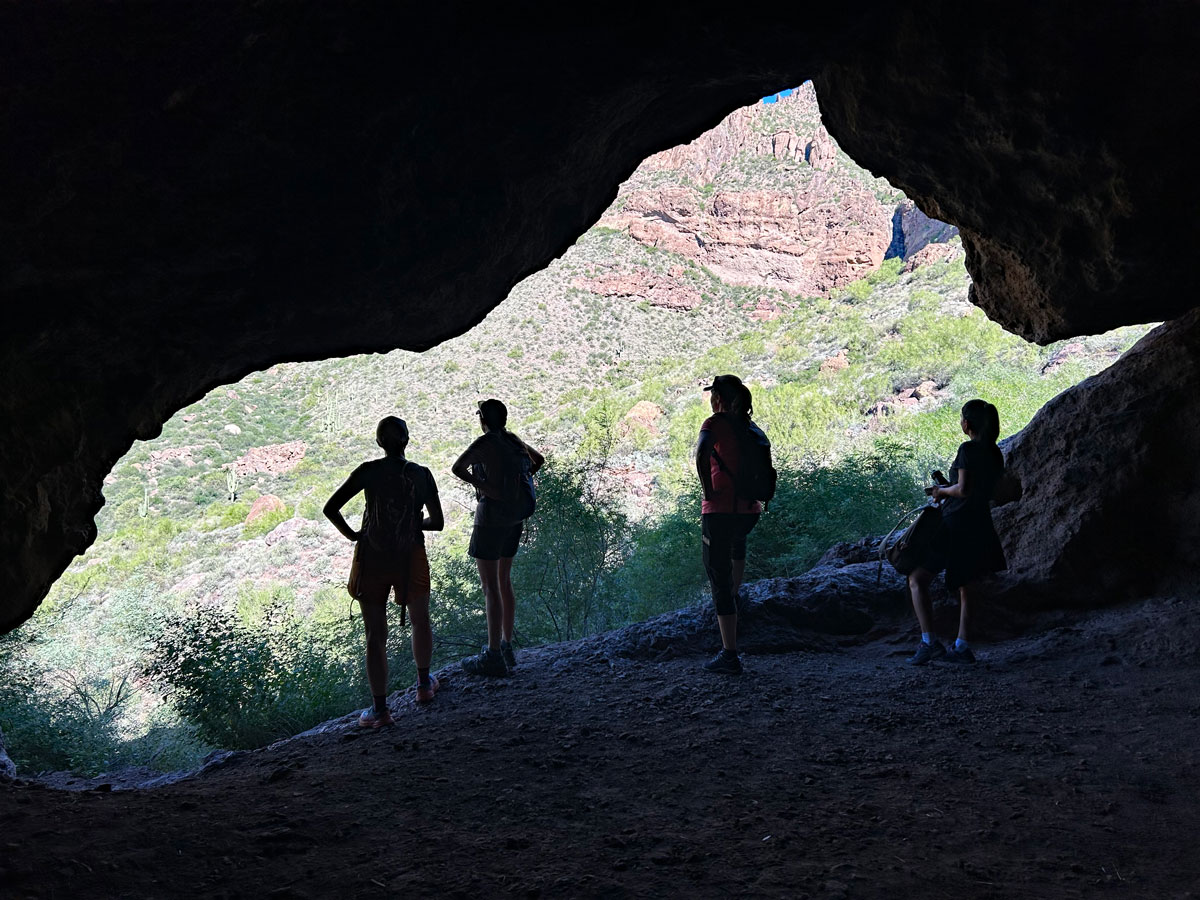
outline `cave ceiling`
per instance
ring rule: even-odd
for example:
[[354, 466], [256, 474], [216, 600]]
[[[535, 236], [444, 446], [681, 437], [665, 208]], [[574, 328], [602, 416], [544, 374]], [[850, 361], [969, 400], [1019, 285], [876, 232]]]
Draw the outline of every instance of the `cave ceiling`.
[[902, 188], [928, 213], [961, 228], [976, 303], [1010, 330], [1039, 341], [1177, 316], [1195, 304], [1187, 285], [1198, 188], [1187, 172], [1200, 85], [1192, 58], [1200, 12], [1196, 4], [869, 3], [767, 17], [747, 12], [689, 10], [684, 21], [606, 18], [578, 27], [482, 20], [453, 2], [419, 14], [388, 3], [250, 2], [206, 4], [8, 4], [0, 12], [0, 391], [0, 633], [25, 620], [70, 560], [93, 540], [102, 478], [134, 440], [153, 437], [172, 413], [216, 386], [281, 361], [430, 346], [475, 325], [520, 280], [563, 252], [609, 205], [619, 184], [650, 153], [687, 141], [757, 97], [813, 78], [831, 134], [855, 160]]

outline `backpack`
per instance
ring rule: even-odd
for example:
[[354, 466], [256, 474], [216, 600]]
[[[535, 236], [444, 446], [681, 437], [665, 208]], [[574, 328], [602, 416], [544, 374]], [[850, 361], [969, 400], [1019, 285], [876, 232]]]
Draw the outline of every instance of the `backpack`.
[[478, 494], [480, 507], [477, 523], [481, 525], [511, 525], [529, 518], [536, 510], [536, 490], [531, 473], [532, 463], [524, 448], [514, 437], [497, 433], [496, 437], [500, 439], [499, 457], [502, 461], [500, 472], [488, 472], [488, 481], [497, 481], [503, 500]]
[[408, 473], [411, 463], [407, 462], [398, 470], [386, 463], [375, 470], [376, 483], [368, 494], [362, 525], [365, 538], [372, 549], [388, 556], [405, 557], [414, 545], [421, 526], [421, 505], [417, 503], [415, 482]]
[[778, 475], [772, 461], [770, 441], [763, 430], [752, 422], [742, 422], [732, 416], [727, 416], [727, 421], [731, 424], [740, 453], [739, 471], [735, 474], [727, 467], [714, 448], [712, 452], [720, 468], [733, 479], [737, 496], [743, 499], [762, 502], [765, 510], [776, 493]]
[[[899, 574], [906, 576], [927, 560], [937, 541], [942, 523], [942, 512], [938, 506], [929, 504], [905, 513], [880, 544], [877, 583], [881, 574], [882, 562], [886, 558]], [[900, 536], [889, 543], [893, 535], [906, 520], [915, 514], [916, 518]]]

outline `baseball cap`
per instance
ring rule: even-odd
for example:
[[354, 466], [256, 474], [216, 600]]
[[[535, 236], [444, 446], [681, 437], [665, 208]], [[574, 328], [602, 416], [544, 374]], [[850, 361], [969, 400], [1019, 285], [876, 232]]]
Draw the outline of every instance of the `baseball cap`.
[[703, 388], [704, 391], [714, 391], [723, 398], [729, 399], [734, 395], [737, 390], [741, 388], [743, 383], [739, 377], [731, 374], [716, 376], [711, 384]]

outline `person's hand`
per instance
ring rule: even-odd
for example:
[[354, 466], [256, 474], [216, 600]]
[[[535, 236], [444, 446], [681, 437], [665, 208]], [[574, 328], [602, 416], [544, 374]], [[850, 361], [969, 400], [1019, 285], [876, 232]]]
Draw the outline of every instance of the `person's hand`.
[[363, 535], [362, 529], [354, 532], [353, 538], [351, 540], [356, 543], [362, 539]]
[[942, 497], [943, 488], [939, 485], [935, 485], [930, 492], [930, 495], [934, 501], [940, 501]]

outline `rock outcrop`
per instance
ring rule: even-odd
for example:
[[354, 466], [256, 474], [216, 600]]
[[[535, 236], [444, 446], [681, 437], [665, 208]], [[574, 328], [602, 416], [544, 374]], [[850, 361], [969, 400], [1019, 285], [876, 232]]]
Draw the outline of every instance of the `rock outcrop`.
[[[887, 254], [903, 256], [906, 232], [915, 250], [940, 236], [953, 234], [953, 228], [924, 217], [909, 200], [899, 206], [876, 197], [866, 173], [838, 159], [837, 145], [824, 129], [813, 85], [809, 82], [769, 106], [761, 104], [739, 110], [689, 144], [656, 154], [644, 162], [600, 224], [627, 231], [635, 240], [694, 259], [727, 283], [781, 289], [795, 294], [824, 295], [877, 269]], [[755, 181], [751, 160], [764, 157], [788, 164], [790, 187], [779, 189], [780, 173]], [[712, 184], [727, 167], [750, 182], [742, 189], [713, 191]], [[664, 171], [683, 179], [684, 185], [654, 185], [654, 174]]]
[[994, 515], [1008, 555], [1007, 591], [1030, 597], [1029, 602], [1094, 605], [1182, 585], [1193, 588], [1200, 561], [1200, 472], [1200, 390], [1200, 314], [1199, 310], [1151, 331], [1112, 366], [1051, 400], [1005, 447], [1008, 470], [1019, 478], [1024, 492], [1020, 500], [998, 508]]
[[[12, 5], [0, 9], [0, 134], [0, 301], [7, 317], [0, 341], [0, 631], [26, 619], [71, 558], [93, 542], [103, 477], [135, 439], [155, 436], [166, 417], [214, 387], [280, 361], [430, 345], [472, 327], [522, 278], [563, 252], [611, 203], [618, 185], [645, 157], [698, 135], [738, 107], [812, 77], [820, 93], [826, 127], [845, 152], [907, 193], [927, 215], [960, 227], [976, 302], [1005, 326], [1040, 341], [1179, 315], [1192, 307], [1190, 259], [1200, 188], [1180, 125], [1198, 119], [1200, 72], [1193, 59], [1200, 8], [1183, 0], [1165, 0], [1137, 11], [1113, 0], [1089, 5], [1085, 16], [1054, 4], [871, 2], [774, 13], [768, 27], [749, 11], [731, 11], [720, 23], [641, 14], [635, 29], [614, 18], [580, 33], [512, 23], [454, 2], [403, 12], [380, 2], [292, 4]], [[729, 240], [745, 241], [756, 224], [754, 210], [736, 203]], [[826, 157], [817, 134], [804, 146], [808, 164]], [[487, 103], [469, 103], [485, 84]], [[1171, 490], [1169, 503], [1195, 503]]]
[[817, 175], [791, 194], [774, 191], [718, 192], [707, 202], [699, 192], [683, 188], [666, 188], [629, 193], [621, 210], [602, 219], [600, 224], [628, 230], [631, 237], [647, 245], [666, 249], [699, 262], [728, 284], [781, 288], [795, 294], [820, 295], [866, 276], [879, 267], [892, 238], [892, 209], [878, 202], [869, 189], [852, 180]]
[[681, 281], [677, 275], [661, 275], [641, 269], [628, 272], [615, 272], [592, 278], [575, 278], [572, 285], [604, 297], [613, 297], [634, 301], [646, 301], [652, 306], [681, 311], [691, 310], [698, 306], [702, 300], [701, 293], [694, 287]]

